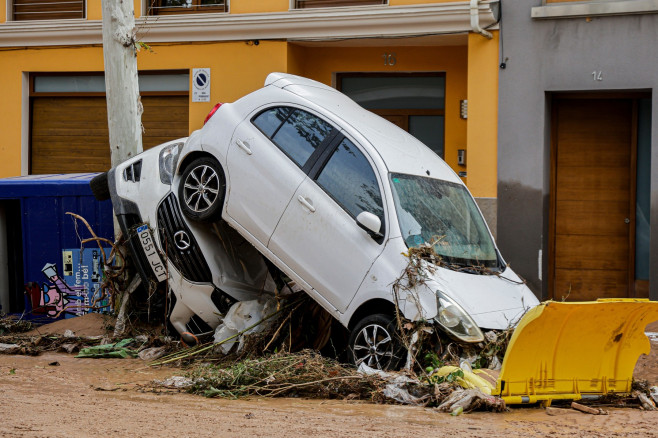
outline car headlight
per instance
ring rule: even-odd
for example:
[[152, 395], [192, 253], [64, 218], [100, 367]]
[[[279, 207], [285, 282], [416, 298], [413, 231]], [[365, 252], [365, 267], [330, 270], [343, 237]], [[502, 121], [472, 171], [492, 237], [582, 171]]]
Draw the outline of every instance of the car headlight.
[[467, 312], [457, 303], [452, 299], [441, 292], [437, 290], [437, 303], [438, 313], [435, 320], [446, 332], [461, 341], [472, 343], [482, 342], [484, 339], [482, 332]]
[[173, 176], [180, 149], [183, 145], [183, 143], [176, 143], [167, 146], [160, 151], [159, 158], [159, 170], [161, 182], [164, 184], [171, 185], [173, 180]]

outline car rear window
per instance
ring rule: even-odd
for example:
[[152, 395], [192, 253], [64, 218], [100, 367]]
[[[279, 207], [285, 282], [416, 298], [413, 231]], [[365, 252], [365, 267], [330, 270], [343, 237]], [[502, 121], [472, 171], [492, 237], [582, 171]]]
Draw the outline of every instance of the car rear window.
[[277, 107], [264, 111], [253, 119], [253, 123], [299, 166], [303, 167], [311, 155], [323, 142], [333, 130], [333, 126], [311, 113], [299, 109], [286, 107]]
[[253, 124], [261, 130], [261, 132], [271, 139], [276, 130], [277, 130], [283, 121], [285, 121], [291, 110], [291, 108], [285, 107], [277, 107], [260, 113], [253, 121]]

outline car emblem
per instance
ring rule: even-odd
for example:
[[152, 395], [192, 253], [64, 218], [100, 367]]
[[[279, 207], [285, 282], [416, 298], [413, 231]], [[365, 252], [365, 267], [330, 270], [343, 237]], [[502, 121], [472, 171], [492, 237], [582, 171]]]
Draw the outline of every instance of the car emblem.
[[188, 249], [191, 245], [190, 237], [189, 236], [186, 232], [181, 230], [181, 231], [176, 232], [174, 235], [174, 242], [176, 246], [179, 250], [184, 250]]

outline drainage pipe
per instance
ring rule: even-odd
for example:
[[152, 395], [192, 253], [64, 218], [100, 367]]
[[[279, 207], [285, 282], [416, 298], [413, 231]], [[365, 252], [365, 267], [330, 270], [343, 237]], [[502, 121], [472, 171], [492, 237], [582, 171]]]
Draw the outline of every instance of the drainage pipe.
[[470, 15], [472, 32], [477, 33], [489, 39], [493, 39], [493, 35], [489, 32], [481, 28], [479, 24], [479, 0], [470, 0]]

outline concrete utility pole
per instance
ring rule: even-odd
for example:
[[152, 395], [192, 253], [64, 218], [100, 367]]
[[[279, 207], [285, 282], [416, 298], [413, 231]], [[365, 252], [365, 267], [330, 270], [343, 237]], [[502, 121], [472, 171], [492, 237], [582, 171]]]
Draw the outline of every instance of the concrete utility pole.
[[139, 95], [136, 52], [136, 31], [134, 19], [134, 6], [132, 0], [102, 0], [102, 15], [103, 45], [108, 122], [111, 153], [111, 165], [114, 167], [127, 159], [142, 152], [142, 131], [141, 116], [143, 109]]

